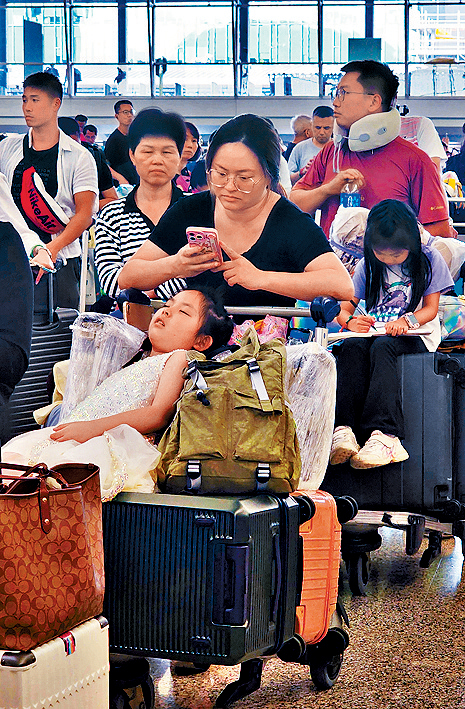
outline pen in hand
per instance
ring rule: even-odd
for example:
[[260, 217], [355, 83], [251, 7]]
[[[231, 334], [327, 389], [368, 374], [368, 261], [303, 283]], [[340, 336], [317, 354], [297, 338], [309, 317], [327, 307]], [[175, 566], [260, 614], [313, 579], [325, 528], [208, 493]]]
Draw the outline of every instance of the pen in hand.
[[[361, 315], [364, 316], [368, 317], [368, 313], [366, 311], [360, 304], [356, 304], [354, 300], [349, 300], [350, 304], [355, 308], [354, 313], [358, 310]], [[376, 331], [377, 329], [373, 323], [370, 327]]]

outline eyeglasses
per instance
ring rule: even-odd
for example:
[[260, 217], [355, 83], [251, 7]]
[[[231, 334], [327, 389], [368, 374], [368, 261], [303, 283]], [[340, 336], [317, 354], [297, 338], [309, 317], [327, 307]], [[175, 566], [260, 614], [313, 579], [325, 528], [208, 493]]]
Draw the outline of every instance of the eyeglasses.
[[374, 95], [373, 93], [367, 92], [360, 92], [348, 91], [343, 88], [337, 88], [335, 92], [334, 93], [333, 98], [337, 98], [341, 100], [342, 101], [344, 100], [346, 95], [350, 94], [363, 95]]
[[238, 191], [248, 194], [251, 193], [255, 185], [259, 183], [263, 178], [255, 181], [252, 177], [248, 177], [237, 175], [234, 176], [224, 172], [213, 169], [207, 171], [212, 185], [221, 188], [226, 186], [231, 178], [233, 182], [233, 184]]
[[134, 109], [130, 109], [132, 110], [121, 110], [117, 113], [119, 114], [128, 115], [134, 115], [135, 112]]

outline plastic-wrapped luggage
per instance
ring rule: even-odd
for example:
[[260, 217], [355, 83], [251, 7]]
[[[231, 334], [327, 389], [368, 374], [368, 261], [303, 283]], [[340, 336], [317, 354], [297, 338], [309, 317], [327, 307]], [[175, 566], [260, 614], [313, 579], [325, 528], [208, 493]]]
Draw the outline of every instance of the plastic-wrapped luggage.
[[145, 333], [115, 317], [90, 312], [79, 315], [72, 326], [72, 342], [70, 362], [63, 402], [60, 414], [61, 421], [89, 394], [106, 378], [123, 367], [137, 352], [146, 336]]
[[71, 347], [72, 333], [70, 327], [78, 315], [76, 310], [59, 308], [53, 313], [51, 322], [33, 325], [31, 351], [29, 366], [20, 382], [16, 387], [9, 401], [10, 423], [9, 437], [15, 436], [38, 427], [33, 417], [33, 411], [48, 404], [47, 381], [54, 364], [59, 361], [68, 359]]
[[0, 706], [6, 709], [46, 708], [59, 705], [69, 709], [94, 709], [108, 707], [109, 697], [109, 671], [108, 622], [101, 616], [77, 626], [63, 635], [27, 652], [0, 650]]
[[287, 361], [285, 383], [290, 405], [295, 418], [297, 435], [301, 454], [301, 473], [299, 489], [314, 490], [319, 488], [325, 475], [330, 452], [334, 422], [336, 387], [336, 367], [333, 355], [315, 342], [286, 346]]

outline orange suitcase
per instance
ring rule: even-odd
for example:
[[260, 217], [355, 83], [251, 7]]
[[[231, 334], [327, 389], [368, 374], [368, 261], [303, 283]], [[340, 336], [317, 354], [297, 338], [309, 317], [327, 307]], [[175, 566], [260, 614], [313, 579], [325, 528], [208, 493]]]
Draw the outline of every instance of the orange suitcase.
[[327, 633], [337, 604], [341, 541], [341, 525], [338, 520], [335, 499], [328, 493], [318, 490], [313, 492], [305, 491], [295, 491], [294, 496], [308, 496], [315, 504], [315, 511], [312, 517], [300, 526], [299, 533], [302, 538], [303, 554], [303, 573], [300, 605], [296, 608], [296, 632], [309, 646], [318, 643]]
[[356, 501], [343, 495], [336, 500], [330, 494], [320, 490], [314, 491], [301, 490], [292, 493], [301, 508], [301, 522], [299, 528], [302, 562], [301, 566], [302, 580], [300, 597], [296, 608], [295, 635], [281, 647], [277, 654], [280, 659], [286, 662], [296, 662], [309, 666], [312, 679], [318, 689], [330, 689], [340, 673], [344, 652], [349, 643], [349, 637], [343, 625], [348, 623], [348, 619], [338, 595], [338, 590], [341, 542], [341, 523], [353, 518], [357, 511]]

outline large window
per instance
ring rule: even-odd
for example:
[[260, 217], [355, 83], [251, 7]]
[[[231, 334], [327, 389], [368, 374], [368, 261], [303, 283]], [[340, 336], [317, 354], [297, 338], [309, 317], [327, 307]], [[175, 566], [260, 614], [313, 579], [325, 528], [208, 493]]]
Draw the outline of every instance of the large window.
[[58, 75], [69, 95], [91, 94], [156, 96], [160, 95], [199, 96], [263, 95], [326, 96], [332, 93], [339, 79], [341, 66], [351, 59], [365, 37], [380, 41], [380, 60], [389, 64], [399, 77], [402, 93], [415, 96], [465, 95], [465, 2], [428, 0], [248, 0], [86, 0], [38, 0], [30, 2], [0, 0], [0, 94], [18, 94], [25, 76], [35, 71], [46, 70]]

